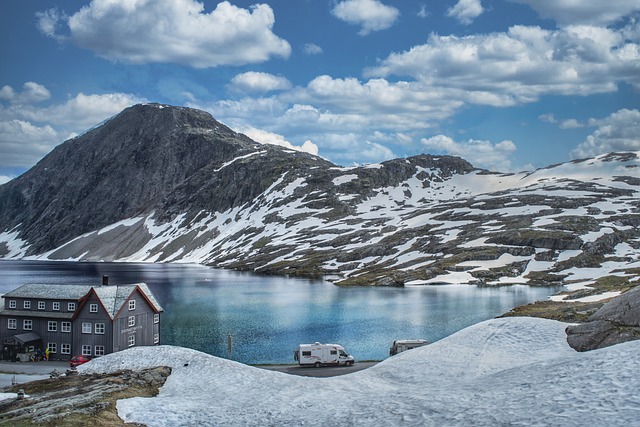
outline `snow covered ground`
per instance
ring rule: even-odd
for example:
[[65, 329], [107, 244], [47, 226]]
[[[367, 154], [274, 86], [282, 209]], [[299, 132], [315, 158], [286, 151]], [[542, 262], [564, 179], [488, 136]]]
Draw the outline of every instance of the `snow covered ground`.
[[472, 326], [433, 344], [394, 356], [366, 370], [343, 376], [328, 378], [308, 378], [255, 368], [188, 349], [170, 346], [138, 347], [99, 358], [79, 368], [84, 373], [133, 369], [167, 365], [172, 367], [172, 373], [157, 397], [120, 400], [117, 405], [119, 415], [126, 422], [136, 422], [152, 426], [236, 425], [285, 426], [347, 425], [368, 426], [409, 425], [434, 426], [586, 426], [640, 426], [640, 340], [586, 353], [577, 353], [567, 345], [564, 330], [568, 324], [536, 318], [507, 318], [491, 320]]

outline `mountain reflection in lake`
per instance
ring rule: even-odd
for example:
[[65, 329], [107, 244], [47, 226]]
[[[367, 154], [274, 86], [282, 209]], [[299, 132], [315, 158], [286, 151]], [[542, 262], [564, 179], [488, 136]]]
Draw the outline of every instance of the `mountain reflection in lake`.
[[[0, 294], [5, 293], [26, 283], [100, 284], [103, 275], [108, 275], [110, 284], [125, 284], [146, 282], [164, 309], [161, 321], [161, 343], [186, 347], [249, 364], [270, 364], [293, 363], [293, 351], [299, 343], [325, 342], [340, 343], [358, 360], [380, 360], [386, 358], [392, 341], [396, 339], [424, 339], [436, 341], [470, 325], [498, 316], [516, 306], [544, 299], [557, 289], [527, 287], [522, 285], [494, 288], [459, 285], [425, 286], [400, 288], [339, 287], [324, 281], [269, 276], [215, 269], [197, 265], [169, 264], [51, 262], [29, 261], [0, 261]], [[232, 346], [229, 353], [229, 334]]]

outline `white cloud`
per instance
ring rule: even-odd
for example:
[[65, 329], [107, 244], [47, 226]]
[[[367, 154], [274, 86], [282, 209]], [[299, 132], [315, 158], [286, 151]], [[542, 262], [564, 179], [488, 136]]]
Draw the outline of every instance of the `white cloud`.
[[637, 65], [640, 60], [640, 46], [637, 39], [629, 40], [616, 30], [598, 27], [574, 26], [555, 31], [547, 30], [538, 27], [514, 26], [505, 33], [480, 34], [462, 37], [431, 35], [426, 44], [416, 46], [402, 53], [393, 53], [380, 62], [379, 66], [366, 70], [365, 75], [370, 77], [409, 76], [429, 87], [449, 88], [461, 91], [460, 97], [467, 103], [501, 106], [507, 106], [536, 101], [543, 94], [568, 95], [585, 95], [615, 91], [620, 80], [640, 87], [640, 75], [637, 71]]
[[272, 74], [261, 72], [247, 72], [234, 76], [232, 79], [229, 86], [232, 90], [240, 91], [249, 93], [256, 92], [263, 93], [273, 91], [290, 89], [292, 85], [285, 77], [272, 75]]
[[337, 18], [353, 25], [360, 25], [361, 29], [358, 35], [365, 36], [374, 31], [378, 31], [386, 29], [392, 26], [398, 18], [400, 14], [399, 10], [394, 7], [385, 5], [378, 0], [346, 0], [340, 2], [335, 5], [331, 12]]
[[447, 16], [454, 18], [464, 25], [468, 25], [472, 23], [474, 19], [481, 15], [484, 11], [483, 7], [480, 0], [459, 0], [457, 4], [450, 8], [447, 12]]
[[555, 118], [554, 114], [550, 113], [539, 115], [538, 119], [544, 122], [556, 124], [562, 129], [568, 129], [581, 128], [586, 126], [575, 119], [568, 119], [560, 121]]
[[640, 3], [636, 0], [592, 1], [560, 0], [511, 0], [509, 1], [528, 5], [538, 13], [543, 18], [547, 18], [552, 19], [561, 24], [574, 24], [581, 23], [585, 24], [604, 25], [614, 23], [622, 18], [640, 10]]
[[[99, 56], [116, 61], [120, 60], [135, 63], [174, 63], [199, 68], [217, 67], [223, 65], [239, 65], [263, 62], [274, 56], [289, 57], [291, 49], [289, 43], [275, 35], [272, 31], [275, 20], [271, 7], [265, 4], [256, 4], [248, 10], [231, 5], [228, 1], [220, 2], [213, 11], [206, 13], [203, 4], [194, 0], [148, 0], [128, 1], [95, 0], [65, 20], [69, 30], [68, 40], [79, 46], [93, 51]], [[50, 11], [39, 13], [39, 29], [49, 36], [58, 37], [53, 22], [61, 17]]]
[[426, 5], [422, 4], [421, 3], [419, 10], [417, 14], [418, 17], [423, 18], [425, 18], [430, 15], [429, 14], [428, 9], [427, 11]]
[[437, 135], [430, 138], [422, 138], [421, 143], [425, 149], [461, 157], [467, 160], [477, 167], [485, 168], [490, 170], [509, 171], [511, 167], [511, 162], [510, 157], [517, 149], [515, 144], [509, 140], [505, 140], [495, 144], [489, 141], [471, 139], [464, 142], [458, 142], [447, 136], [443, 135]]
[[311, 43], [308, 43], [304, 45], [303, 50], [305, 54], [310, 55], [316, 55], [321, 54], [323, 53], [323, 49], [319, 46], [315, 44]]
[[0, 185], [4, 184], [4, 183], [8, 182], [14, 178], [15, 177], [0, 175]]
[[242, 128], [237, 131], [244, 134], [253, 140], [262, 144], [268, 144], [275, 145], [294, 150], [308, 153], [314, 155], [318, 156], [318, 146], [309, 140], [305, 141], [301, 146], [296, 146], [288, 141], [282, 135], [251, 127]]
[[572, 151], [573, 158], [582, 158], [594, 156], [599, 154], [617, 151], [635, 151], [640, 150], [640, 110], [622, 109], [603, 119], [591, 119], [589, 124], [599, 128], [588, 136], [585, 141]]
[[44, 106], [39, 105], [51, 96], [47, 88], [37, 83], [27, 82], [19, 93], [9, 86], [4, 86], [0, 91], [0, 100], [8, 101], [8, 105], [0, 104], [0, 156], [3, 168], [27, 168], [33, 165], [63, 140], [78, 134], [114, 115], [130, 105], [145, 101], [131, 95], [118, 93], [114, 94], [88, 95], [80, 93], [63, 103]]

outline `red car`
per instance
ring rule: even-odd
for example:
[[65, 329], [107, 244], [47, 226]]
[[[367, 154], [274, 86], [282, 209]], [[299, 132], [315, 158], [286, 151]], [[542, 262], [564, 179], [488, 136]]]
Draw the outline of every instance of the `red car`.
[[91, 360], [92, 359], [88, 356], [82, 355], [78, 356], [75, 356], [71, 358], [69, 363], [71, 368], [74, 368]]

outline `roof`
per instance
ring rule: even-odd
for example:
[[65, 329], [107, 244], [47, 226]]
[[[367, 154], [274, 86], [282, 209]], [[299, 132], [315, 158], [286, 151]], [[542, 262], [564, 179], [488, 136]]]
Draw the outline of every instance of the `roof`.
[[73, 315], [73, 312], [53, 311], [31, 310], [2, 309], [0, 311], [0, 315], [15, 317], [38, 317], [54, 319], [72, 319]]
[[42, 338], [37, 334], [33, 332], [29, 332], [27, 333], [18, 334], [7, 336], [2, 338], [2, 342], [5, 343], [17, 342], [23, 345], [34, 341], [38, 341]]
[[37, 298], [63, 300], [78, 300], [87, 294], [93, 286], [89, 285], [77, 285], [55, 284], [26, 284], [3, 295], [5, 299], [10, 298]]
[[139, 284], [125, 285], [113, 285], [93, 287], [96, 295], [111, 318], [112, 320], [116, 316], [130, 296], [138, 289], [140, 290], [154, 310], [158, 312], [163, 312], [162, 308], [151, 292], [146, 283], [137, 283]]
[[[136, 284], [95, 286], [86, 285], [42, 284], [27, 284], [5, 294], [3, 298], [34, 298], [61, 300], [69, 300], [80, 301], [88, 296], [93, 291], [111, 318], [114, 318], [131, 295], [138, 289], [156, 312], [164, 311], [145, 282]], [[27, 311], [5, 310], [1, 310], [0, 314], [7, 314], [14, 315], [37, 316], [38, 311], [32, 310]], [[39, 312], [48, 317], [53, 317], [54, 312], [48, 311], [46, 312]]]

